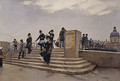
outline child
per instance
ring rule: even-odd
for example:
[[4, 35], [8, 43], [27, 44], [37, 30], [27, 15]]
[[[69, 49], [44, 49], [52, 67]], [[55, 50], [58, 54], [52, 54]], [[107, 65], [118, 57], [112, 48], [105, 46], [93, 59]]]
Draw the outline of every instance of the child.
[[20, 43], [19, 52], [18, 61], [20, 58], [22, 52], [22, 58], [24, 58], [25, 48], [25, 46], [23, 40], [21, 38]]

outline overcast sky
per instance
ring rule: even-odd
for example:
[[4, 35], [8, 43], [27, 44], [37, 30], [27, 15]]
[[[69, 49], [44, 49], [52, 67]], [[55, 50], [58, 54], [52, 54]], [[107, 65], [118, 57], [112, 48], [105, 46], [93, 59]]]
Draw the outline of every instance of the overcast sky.
[[98, 40], [104, 40], [108, 39], [109, 41], [109, 36], [112, 31], [113, 31], [113, 27], [116, 26], [118, 31], [120, 32], [120, 0], [0, 0], [0, 40], [8, 41], [12, 41], [14, 37], [15, 38], [18, 40], [23, 39], [25, 40], [27, 36], [27, 33], [31, 33], [33, 38], [33, 41], [37, 38], [39, 34], [38, 32], [40, 29], [43, 30], [43, 31], [46, 35], [48, 31], [52, 29], [55, 31], [55, 40], [58, 36], [59, 32], [61, 29], [61, 27], [65, 27], [68, 30], [78, 30], [82, 32], [83, 33], [87, 33], [89, 34], [89, 38], [92, 38]]

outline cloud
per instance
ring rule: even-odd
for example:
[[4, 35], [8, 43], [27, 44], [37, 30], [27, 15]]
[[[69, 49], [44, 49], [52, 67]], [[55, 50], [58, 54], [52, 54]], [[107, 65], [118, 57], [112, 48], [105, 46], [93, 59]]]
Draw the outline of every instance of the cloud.
[[[39, 29], [43, 30], [45, 34], [47, 34], [49, 30], [53, 29], [55, 32], [55, 39], [57, 38], [60, 30], [63, 25], [66, 29], [72, 30], [76, 29], [81, 31], [83, 33], [88, 33], [90, 38], [104, 40], [109, 37], [110, 32], [111, 34], [112, 28], [113, 26], [117, 26], [120, 31], [120, 22], [119, 24], [120, 19], [119, 16], [120, 12], [119, 8], [120, 0], [63, 0], [65, 1], [61, 0], [0, 0], [3, 2], [0, 2], [0, 32], [5, 33], [12, 35], [17, 39], [22, 39], [20, 38], [26, 39], [26, 36], [28, 32], [32, 33], [33, 39], [34, 40], [36, 39], [39, 33], [38, 32]], [[12, 41], [13, 39], [3, 36], [2, 37], [4, 38], [8, 38], [3, 40], [5, 40]], [[48, 14], [50, 13], [54, 13], [55, 14]], [[6, 32], [9, 28], [10, 30]], [[46, 13], [47, 10], [49, 13]], [[105, 15], [106, 16], [101, 16], [101, 15]], [[86, 16], [86, 14], [88, 15], [90, 16]], [[114, 14], [113, 12], [114, 10]], [[23, 30], [24, 28], [24, 32]], [[19, 29], [19, 33], [18, 31]]]
[[30, 1], [24, 1], [24, 5], [31, 5], [33, 3]]
[[116, 8], [117, 5], [118, 7], [118, 2], [120, 2], [119, 0], [118, 1], [116, 0], [110, 1], [112, 0], [105, 0], [107, 1], [99, 0], [34, 0], [36, 1], [30, 0], [32, 1], [24, 1], [23, 4], [26, 5], [35, 5], [39, 6], [43, 9], [51, 13], [53, 13], [66, 9], [71, 9], [69, 10], [78, 9], [80, 11], [81, 11], [86, 14], [91, 15], [105, 15], [111, 13], [113, 12], [111, 11], [115, 10], [112, 8]]
[[101, 11], [101, 12], [97, 14], [99, 15], [103, 15], [108, 14], [113, 12], [109, 10], [104, 10], [106, 11]]

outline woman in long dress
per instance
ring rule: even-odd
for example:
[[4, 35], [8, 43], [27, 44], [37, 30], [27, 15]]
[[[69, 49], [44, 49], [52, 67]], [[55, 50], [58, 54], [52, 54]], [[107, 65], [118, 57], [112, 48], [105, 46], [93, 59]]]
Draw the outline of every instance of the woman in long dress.
[[52, 41], [51, 41], [49, 36], [46, 37], [47, 42], [45, 44], [45, 51], [44, 51], [40, 53], [46, 63], [49, 65], [50, 61], [51, 54], [52, 50]]

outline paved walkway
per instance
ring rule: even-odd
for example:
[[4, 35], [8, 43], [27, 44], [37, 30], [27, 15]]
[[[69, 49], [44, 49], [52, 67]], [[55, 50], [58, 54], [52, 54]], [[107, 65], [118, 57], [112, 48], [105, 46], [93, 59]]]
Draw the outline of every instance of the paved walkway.
[[17, 66], [5, 64], [4, 65], [1, 69], [0, 67], [0, 81], [120, 81], [120, 68], [118, 69], [109, 68], [103, 69], [104, 68], [99, 68], [91, 73], [86, 74], [82, 75], [76, 75], [72, 76], [63, 74], [53, 73], [39, 70], [35, 69], [25, 68]]

